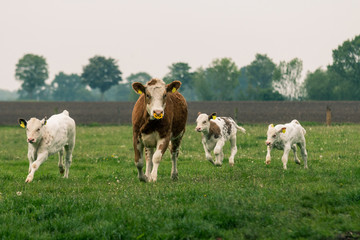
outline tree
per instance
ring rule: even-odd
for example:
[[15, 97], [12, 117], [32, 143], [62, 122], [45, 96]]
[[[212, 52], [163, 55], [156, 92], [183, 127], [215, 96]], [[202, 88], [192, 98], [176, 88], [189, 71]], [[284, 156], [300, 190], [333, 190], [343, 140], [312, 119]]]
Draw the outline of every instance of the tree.
[[93, 100], [93, 97], [90, 91], [86, 89], [86, 86], [82, 81], [80, 76], [76, 74], [71, 74], [69, 75], [62, 72], [60, 72], [60, 73], [56, 75], [52, 83], [51, 82], [53, 100], [58, 101], [88, 101]]
[[48, 66], [44, 57], [32, 54], [25, 54], [19, 61], [16, 65], [16, 71], [15, 76], [17, 80], [23, 81], [22, 86], [21, 84], [22, 92], [20, 89], [19, 93], [23, 98], [28, 99], [34, 99], [35, 95], [37, 98], [36, 92], [38, 93], [41, 87], [45, 86], [45, 81], [48, 77]]
[[163, 80], [167, 83], [177, 80], [181, 81], [182, 83], [180, 90], [180, 91], [184, 96], [186, 99], [191, 100], [196, 100], [196, 97], [193, 88], [192, 88], [194, 76], [194, 73], [190, 71], [191, 67], [186, 63], [182, 62], [177, 62], [179, 63], [174, 63], [170, 66], [168, 67], [170, 71], [166, 75]]
[[360, 35], [354, 37], [354, 39], [345, 41], [343, 44], [333, 51], [333, 63], [328, 66], [329, 74], [331, 74], [334, 79], [337, 79], [337, 83], [334, 90], [340, 97], [343, 100], [360, 100]]
[[89, 64], [83, 67], [83, 72], [81, 76], [84, 82], [89, 85], [93, 89], [98, 88], [101, 93], [101, 100], [104, 101], [104, 92], [113, 86], [119, 84], [120, 81], [122, 81], [122, 76], [121, 78], [122, 73], [119, 69], [118, 64], [117, 66], [117, 61], [111, 58], [107, 58], [100, 56], [96, 56], [88, 60]]
[[201, 100], [229, 101], [234, 99], [234, 94], [233, 89], [237, 87], [239, 76], [240, 78], [240, 72], [237, 66], [231, 59], [227, 58], [220, 59], [215, 59], [210, 65], [207, 69], [198, 69], [195, 75], [195, 89], [198, 95]]
[[331, 81], [328, 71], [319, 68], [312, 72], [308, 72], [304, 82], [304, 86], [307, 94], [307, 99], [312, 100], [336, 100], [336, 96], [334, 94], [334, 87]]
[[132, 74], [128, 77], [127, 76], [128, 85], [129, 86], [127, 86], [130, 92], [128, 95], [128, 100], [132, 101], [136, 101], [138, 99], [139, 95], [132, 90], [132, 86], [130, 85], [134, 82], [139, 82], [143, 84], [144, 84], [153, 78], [147, 73], [145, 72], [138, 72], [140, 73]]
[[275, 69], [273, 77], [273, 86], [275, 90], [285, 97], [290, 100], [296, 100], [304, 95], [303, 89], [303, 85], [301, 81], [301, 74], [303, 67], [302, 61], [297, 58], [293, 58], [290, 62], [286, 63], [285, 61], [281, 61], [279, 65]]
[[251, 100], [278, 100], [279, 95], [273, 88], [272, 84], [273, 76], [276, 65], [266, 54], [256, 54], [255, 60], [250, 63], [246, 68], [245, 74], [248, 81], [247, 98]]

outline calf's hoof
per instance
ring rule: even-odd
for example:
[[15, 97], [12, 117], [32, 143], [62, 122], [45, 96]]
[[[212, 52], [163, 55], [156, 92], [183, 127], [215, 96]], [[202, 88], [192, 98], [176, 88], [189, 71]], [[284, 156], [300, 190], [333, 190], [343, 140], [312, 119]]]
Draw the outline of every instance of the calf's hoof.
[[59, 167], [59, 170], [60, 174], [64, 174], [65, 170], [63, 167]]
[[29, 183], [32, 182], [33, 178], [33, 176], [28, 176], [25, 181], [25, 183]]
[[269, 160], [267, 160], [265, 161], [266, 165], [268, 165], [272, 162]]
[[178, 179], [178, 173], [174, 173], [171, 175], [171, 179], [174, 181], [177, 181]]
[[298, 160], [296, 160], [295, 163], [299, 165], [302, 163]]
[[145, 175], [144, 175], [140, 177], [139, 175], [139, 180], [142, 182], [148, 182], [149, 181], [147, 176]]

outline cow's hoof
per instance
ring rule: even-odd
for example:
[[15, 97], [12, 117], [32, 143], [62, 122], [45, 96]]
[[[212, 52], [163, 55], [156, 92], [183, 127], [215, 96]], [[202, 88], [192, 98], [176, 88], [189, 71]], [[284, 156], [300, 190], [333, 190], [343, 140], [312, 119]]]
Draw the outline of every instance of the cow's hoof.
[[32, 176], [28, 176], [25, 181], [25, 183], [29, 183], [32, 182], [33, 178]]
[[148, 182], [149, 181], [147, 176], [145, 175], [141, 177], [139, 177], [139, 180], [142, 182]]
[[229, 163], [230, 167], [233, 167], [234, 165], [234, 163]]
[[175, 173], [171, 175], [171, 179], [174, 181], [177, 181], [178, 179], [178, 173]]

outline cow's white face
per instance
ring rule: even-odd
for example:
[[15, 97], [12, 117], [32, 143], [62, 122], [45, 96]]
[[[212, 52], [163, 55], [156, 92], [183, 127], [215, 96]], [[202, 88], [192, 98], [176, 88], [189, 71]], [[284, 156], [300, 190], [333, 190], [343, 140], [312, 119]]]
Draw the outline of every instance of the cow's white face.
[[266, 145], [271, 146], [275, 143], [279, 141], [280, 141], [280, 133], [285, 133], [286, 128], [285, 127], [278, 129], [275, 128], [273, 124], [270, 124], [268, 127], [267, 136]]
[[208, 132], [210, 127], [210, 123], [209, 116], [206, 114], [200, 114], [196, 120], [197, 125], [196, 126], [195, 130], [199, 132]]
[[199, 112], [198, 115], [198, 117], [196, 121], [197, 125], [195, 129], [196, 131], [201, 132], [209, 132], [210, 126], [210, 119], [215, 119], [216, 117], [216, 113], [209, 115], [202, 113]]
[[176, 91], [180, 86], [182, 82], [175, 81], [167, 85], [160, 79], [153, 79], [147, 82], [145, 86], [140, 83], [136, 82], [132, 84], [134, 90], [139, 94], [145, 94], [145, 98], [146, 110], [150, 117], [150, 120], [161, 119], [165, 116], [166, 99], [168, 95]]
[[42, 138], [44, 129], [43, 127], [46, 123], [46, 118], [40, 120], [36, 118], [32, 118], [28, 121], [27, 121], [23, 119], [19, 119], [19, 122], [20, 126], [26, 129], [27, 141], [27, 142], [32, 144], [40, 142]]

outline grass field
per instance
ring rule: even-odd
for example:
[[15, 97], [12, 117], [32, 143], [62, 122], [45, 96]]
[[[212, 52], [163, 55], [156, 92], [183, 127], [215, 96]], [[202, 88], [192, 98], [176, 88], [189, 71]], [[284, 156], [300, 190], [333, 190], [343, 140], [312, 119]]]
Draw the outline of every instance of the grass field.
[[228, 166], [229, 144], [225, 145], [225, 159], [222, 167], [215, 167], [206, 161], [200, 140], [200, 134], [195, 132], [193, 125], [189, 125], [184, 137], [178, 164], [179, 179], [175, 182], [170, 179], [171, 164], [169, 152], [165, 154], [159, 168], [157, 183], [143, 183], [138, 180], [133, 158], [131, 126], [77, 126], [77, 138], [69, 179], [60, 178], [57, 165], [57, 156], [50, 157], [36, 172], [33, 183], [25, 184], [28, 168], [26, 135], [23, 129], [14, 127], [0, 127], [0, 239], [7, 239], [346, 239], [360, 237], [360, 154], [359, 141], [360, 125], [341, 125], [329, 127], [313, 124], [303, 124], [306, 130], [309, 170], [295, 164], [291, 152], [287, 171], [282, 170], [281, 151], [272, 151], [272, 164], [265, 166], [266, 147], [264, 143], [267, 125], [245, 125], [248, 134], [237, 133], [239, 150], [235, 159], [235, 167]]

